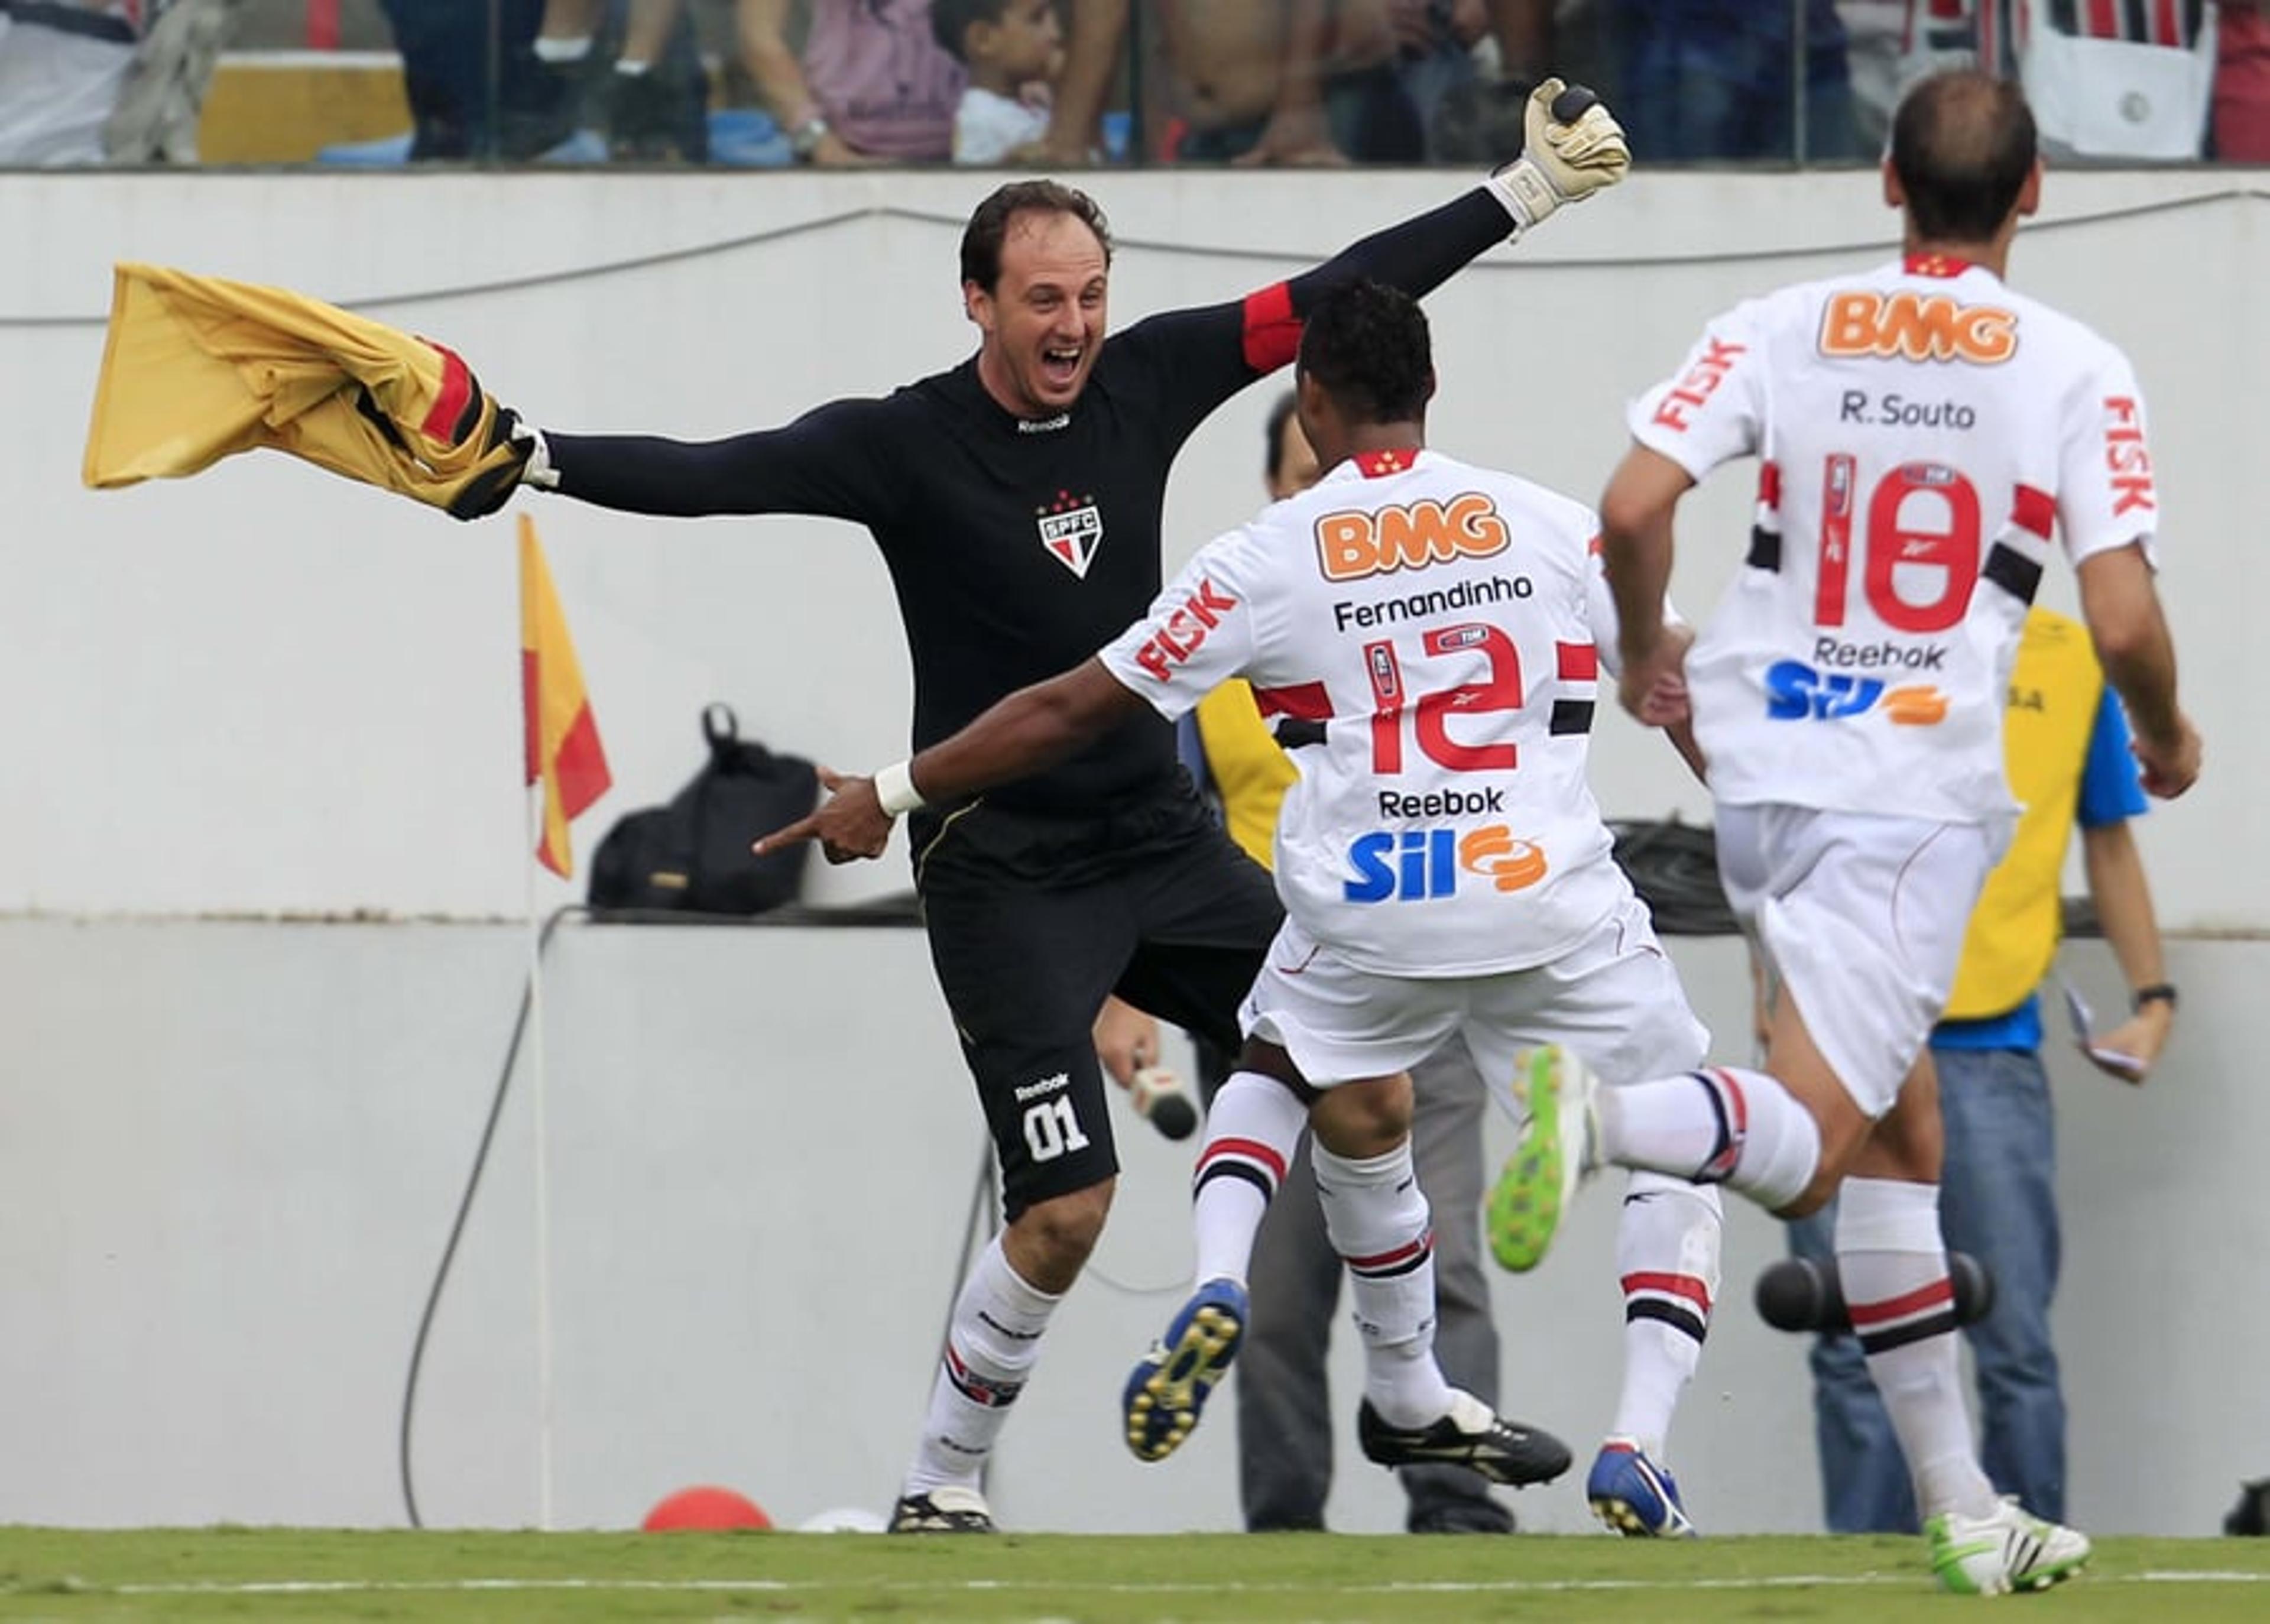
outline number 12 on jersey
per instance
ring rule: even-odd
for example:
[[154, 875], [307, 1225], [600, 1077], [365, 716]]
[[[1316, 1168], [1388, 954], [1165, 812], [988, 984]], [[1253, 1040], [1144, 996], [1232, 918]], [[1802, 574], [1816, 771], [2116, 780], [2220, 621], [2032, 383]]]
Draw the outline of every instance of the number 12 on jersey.
[[1393, 641], [1383, 640], [1366, 644], [1362, 656], [1376, 704], [1370, 723], [1374, 774], [1384, 776], [1403, 773], [1406, 709], [1412, 713], [1409, 730], [1420, 753], [1436, 767], [1456, 772], [1510, 771], [1517, 766], [1517, 750], [1510, 741], [1466, 745], [1451, 738], [1446, 720], [1453, 713], [1471, 719], [1520, 710], [1524, 699], [1519, 654], [1511, 638], [1499, 627], [1478, 622], [1428, 629], [1420, 638], [1422, 657], [1437, 657], [1479, 649], [1487, 659], [1489, 672], [1482, 682], [1458, 684], [1417, 696], [1413, 706]]

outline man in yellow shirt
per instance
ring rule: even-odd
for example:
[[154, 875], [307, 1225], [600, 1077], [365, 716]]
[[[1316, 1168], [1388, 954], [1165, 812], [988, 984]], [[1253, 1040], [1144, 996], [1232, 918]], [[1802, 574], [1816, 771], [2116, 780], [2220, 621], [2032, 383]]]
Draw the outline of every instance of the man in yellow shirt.
[[[2050, 972], [2060, 930], [2059, 881], [2070, 835], [2077, 822], [2096, 917], [2132, 990], [2133, 1014], [2087, 1045], [2092, 1062], [2125, 1083], [2141, 1084], [2168, 1039], [2176, 1010], [2149, 892], [2129, 822], [2147, 806], [2122, 710], [2106, 684], [2084, 627], [2038, 607], [2029, 613], [2012, 675], [2005, 726], [2010, 787], [2025, 809], [2009, 850], [1990, 876], [1970, 923], [1954, 991], [1931, 1040], [1946, 1136], [1940, 1214], [1947, 1248], [1983, 1260], [1996, 1283], [1992, 1310], [1969, 1327], [1983, 1420], [1982, 1464], [1996, 1489], [2055, 1523], [2066, 1518], [2066, 1413], [2048, 1316], [2060, 1265], [2051, 1101], [2039, 1052], [2044, 1031], [2037, 990]], [[1917, 1531], [1918, 1521], [1907, 1471], [1856, 1340], [1848, 1331], [1818, 1338], [1812, 1357], [1826, 1524], [1833, 1533]], [[1793, 1250], [1833, 1266], [1834, 1205], [1790, 1226]]]

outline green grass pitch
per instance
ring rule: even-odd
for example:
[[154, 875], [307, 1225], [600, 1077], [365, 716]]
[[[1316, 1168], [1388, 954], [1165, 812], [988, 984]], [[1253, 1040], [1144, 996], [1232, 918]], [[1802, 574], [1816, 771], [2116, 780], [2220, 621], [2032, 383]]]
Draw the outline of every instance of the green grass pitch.
[[[1666, 1545], [1588, 1537], [1480, 1538], [1303, 1535], [893, 1537], [859, 1534], [560, 1534], [220, 1529], [103, 1531], [0, 1528], [0, 1620], [191, 1624], [204, 1620], [856, 1620], [864, 1624], [1198, 1624], [1203, 1621], [1413, 1624], [1487, 1620], [1872, 1624], [1938, 1616], [1989, 1603], [1940, 1595], [1931, 1586], [1919, 1539], [1807, 1537], [1718, 1538]], [[2257, 1621], [2270, 1618], [2270, 1539], [2102, 1539], [2092, 1569], [2053, 1592], [1994, 1601], [2042, 1620]]]

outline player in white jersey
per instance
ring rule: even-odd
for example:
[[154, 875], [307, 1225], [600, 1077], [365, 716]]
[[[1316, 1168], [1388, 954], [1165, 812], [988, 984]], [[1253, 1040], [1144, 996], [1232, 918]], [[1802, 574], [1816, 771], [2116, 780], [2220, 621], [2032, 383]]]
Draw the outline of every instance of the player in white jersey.
[[[1244, 1008], [1242, 1066], [1215, 1096], [1193, 1183], [1198, 1289], [1130, 1378], [1124, 1398], [1129, 1443], [1145, 1459], [1163, 1458], [1186, 1437], [1238, 1348], [1253, 1235], [1306, 1126], [1328, 1232], [1347, 1265], [1368, 1367], [1358, 1441], [1373, 1461], [1465, 1464], [1502, 1482], [1544, 1481], [1567, 1469], [1569, 1450], [1448, 1386], [1432, 1358], [1434, 1293], [1428, 1208], [1412, 1167], [1408, 1067], [1456, 1035], [1509, 1107], [1527, 1050], [1565, 1043], [1619, 1077], [1696, 1064], [1708, 1040], [1622, 871], [1584, 775], [1600, 656], [1615, 631], [1590, 510], [1538, 486], [1421, 449], [1433, 375], [1423, 316], [1406, 294], [1362, 283], [1324, 300], [1304, 326], [1296, 389], [1302, 424], [1329, 474], [1205, 547], [1136, 625], [1079, 668], [1005, 699], [957, 734], [870, 780], [842, 779], [820, 811], [760, 843], [762, 849], [817, 835], [834, 858], [880, 855], [894, 814], [915, 800], [953, 800], [1039, 768], [1146, 707], [1177, 717], [1226, 678], [1247, 676], [1300, 773], [1277, 821], [1275, 875], [1288, 916]], [[1661, 1216], [1627, 1228], [1619, 1244], [1653, 1248], [1638, 1267], [1715, 1282], [1718, 1210], [1680, 1171], [1658, 1185]], [[1660, 1392], [1663, 1427], [1692, 1353]]]
[[1682, 650], [1654, 615], [1671, 565], [1673, 513], [1685, 492], [1717, 463], [1748, 454], [1762, 459], [1757, 519], [1745, 567], [1682, 664], [1715, 802], [1722, 877], [1777, 980], [1768, 1074], [1732, 1069], [1603, 1091], [1597, 1121], [1564, 1110], [1559, 1168], [1535, 1145], [1517, 1180], [1572, 1179], [1589, 1161], [1628, 1161], [1637, 1138], [1665, 1156], [1683, 1141], [1702, 1176], [1719, 1176], [1785, 1217], [1814, 1212], [1842, 1183], [1836, 1249], [1853, 1323], [1907, 1457], [1939, 1578], [1957, 1591], [2042, 1588], [2087, 1561], [2087, 1539], [1996, 1498], [1977, 1457], [1960, 1390], [1953, 1291], [1937, 1215], [1941, 1133], [1925, 1039], [1947, 996], [1969, 916], [2010, 824], [1999, 730], [2007, 669], [2054, 533], [2061, 533], [2106, 672], [2130, 708], [2148, 789], [2174, 796], [2197, 775], [2200, 741], [2177, 703], [2173, 654], [2152, 580], [2156, 500], [2134, 377], [2112, 345], [2001, 281], [2018, 219], [2036, 208], [2041, 181], [2033, 122], [2016, 87], [1962, 72], [1923, 80], [1896, 113], [1885, 196], [1906, 214], [1905, 253], [1897, 265], [1768, 295], [1713, 323], [1681, 372], [1632, 409], [1635, 441], [1602, 500], [1605, 555], [1621, 616], [1624, 702], [1645, 720], [1678, 715]]

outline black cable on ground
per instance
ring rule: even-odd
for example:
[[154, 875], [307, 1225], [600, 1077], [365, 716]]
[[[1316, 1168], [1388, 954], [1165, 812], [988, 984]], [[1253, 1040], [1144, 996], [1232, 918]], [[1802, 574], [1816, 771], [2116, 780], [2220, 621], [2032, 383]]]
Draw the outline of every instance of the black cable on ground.
[[[398, 1472], [408, 1519], [412, 1528], [423, 1528], [415, 1494], [412, 1461], [412, 1429], [418, 1384], [433, 1324], [489, 1156], [533, 1006], [533, 968], [523, 987], [517, 1013], [470, 1172], [419, 1322], [405, 1380], [398, 1429]], [[669, 910], [595, 909], [582, 904], [564, 904], [548, 917], [540, 931], [534, 956], [538, 966], [559, 924], [570, 916], [584, 916], [597, 923], [790, 926], [819, 923], [837, 926], [901, 928], [919, 921], [912, 892], [880, 897], [864, 903], [824, 908], [793, 903], [757, 916], [715, 915]], [[991, 1155], [988, 1149], [966, 1232], [975, 1227], [978, 1207], [991, 1189]], [[970, 1243], [966, 1238], [961, 1270], [957, 1273], [955, 1291], [968, 1269]]]
[[[423, 1528], [414, 1492], [411, 1444], [415, 1398], [423, 1359], [434, 1316], [486, 1167], [508, 1094], [516, 1059], [530, 1016], [534, 995], [533, 967], [524, 986], [504, 1059], [464, 1190], [459, 1203], [417, 1328], [404, 1386], [398, 1431], [398, 1465], [401, 1486], [410, 1526]], [[539, 964], [556, 927], [567, 916], [589, 911], [580, 905], [570, 904], [555, 910], [540, 929], [534, 957]]]

